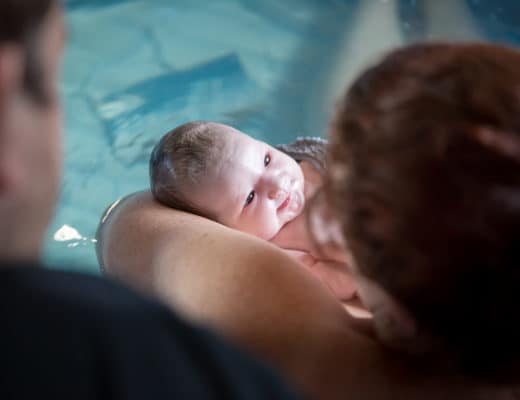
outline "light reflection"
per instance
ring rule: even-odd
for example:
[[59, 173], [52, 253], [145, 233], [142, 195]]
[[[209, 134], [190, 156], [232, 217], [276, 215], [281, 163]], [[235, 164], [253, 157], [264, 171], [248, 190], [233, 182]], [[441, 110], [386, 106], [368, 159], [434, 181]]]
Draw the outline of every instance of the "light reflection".
[[55, 232], [54, 236], [54, 240], [57, 241], [66, 241], [73, 240], [75, 239], [80, 240], [84, 239], [82, 235], [74, 228], [66, 224], [65, 224]]
[[97, 239], [85, 237], [80, 234], [78, 230], [71, 226], [66, 224], [65, 224], [55, 232], [53, 237], [55, 241], [62, 242], [71, 242], [67, 244], [67, 248], [73, 248], [82, 245], [84, 246], [90, 243], [96, 243]]

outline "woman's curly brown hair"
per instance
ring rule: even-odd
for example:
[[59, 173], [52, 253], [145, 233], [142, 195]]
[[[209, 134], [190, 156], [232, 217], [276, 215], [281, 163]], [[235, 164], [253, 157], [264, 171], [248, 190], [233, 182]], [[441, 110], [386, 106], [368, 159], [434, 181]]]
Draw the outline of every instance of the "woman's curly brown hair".
[[408, 307], [422, 329], [440, 339], [460, 360], [469, 371], [487, 374], [498, 366], [507, 367], [520, 357], [520, 324], [516, 319], [520, 289], [520, 53], [515, 50], [489, 44], [455, 44], [433, 43], [415, 45], [394, 51], [359, 77], [339, 104], [331, 135], [329, 178], [325, 186], [327, 200], [341, 220], [342, 228], [357, 265], [363, 274], [375, 280]]

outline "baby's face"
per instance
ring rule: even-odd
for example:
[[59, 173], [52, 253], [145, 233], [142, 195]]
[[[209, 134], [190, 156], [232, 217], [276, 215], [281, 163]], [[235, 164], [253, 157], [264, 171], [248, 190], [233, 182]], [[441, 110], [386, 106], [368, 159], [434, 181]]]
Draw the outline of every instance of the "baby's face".
[[274, 237], [283, 226], [300, 214], [304, 206], [304, 179], [301, 168], [292, 158], [263, 142], [258, 141], [230, 127], [224, 127], [222, 137], [225, 143], [221, 158], [215, 164], [212, 172], [203, 180], [202, 185], [190, 191], [190, 199], [199, 207], [214, 214], [218, 222], [235, 229], [252, 234], [263, 239], [269, 240]]

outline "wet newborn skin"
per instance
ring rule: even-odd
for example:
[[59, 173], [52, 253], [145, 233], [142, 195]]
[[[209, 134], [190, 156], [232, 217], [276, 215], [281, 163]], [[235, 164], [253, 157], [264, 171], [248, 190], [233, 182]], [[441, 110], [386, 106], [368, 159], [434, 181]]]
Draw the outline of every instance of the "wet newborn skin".
[[224, 142], [220, 158], [215, 163], [199, 185], [187, 189], [187, 196], [195, 206], [214, 216], [216, 220], [224, 225], [269, 241], [287, 251], [289, 255], [295, 257], [326, 285], [339, 298], [346, 301], [355, 295], [355, 285], [345, 263], [345, 259], [330, 258], [316, 250], [310, 237], [303, 212], [306, 200], [310, 198], [321, 184], [321, 176], [310, 163], [304, 161], [300, 164], [286, 154], [231, 127], [223, 126], [222, 138]]

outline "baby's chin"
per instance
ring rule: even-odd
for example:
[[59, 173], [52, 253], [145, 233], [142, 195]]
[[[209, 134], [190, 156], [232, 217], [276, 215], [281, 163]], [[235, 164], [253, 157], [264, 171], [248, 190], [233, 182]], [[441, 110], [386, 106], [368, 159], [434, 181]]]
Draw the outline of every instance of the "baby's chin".
[[287, 215], [287, 219], [286, 223], [291, 221], [302, 213], [305, 205], [305, 198], [303, 190], [294, 190], [291, 194], [291, 200], [285, 211]]
[[290, 222], [300, 215], [303, 211], [305, 206], [305, 197], [303, 191], [297, 189], [292, 191], [291, 196], [290, 202], [284, 210], [280, 211], [278, 216], [279, 222], [279, 230], [286, 224]]
[[271, 233], [269, 240], [273, 240], [283, 228], [292, 221], [296, 219], [303, 212], [305, 205], [305, 199], [303, 193], [299, 191], [292, 192], [291, 202], [283, 212], [282, 214], [278, 216], [278, 226], [276, 230]]
[[275, 238], [285, 225], [292, 221], [302, 213], [305, 205], [305, 198], [303, 192], [299, 190], [296, 190], [291, 193], [291, 197], [290, 204], [282, 211], [277, 216], [277, 221], [272, 220], [261, 228], [259, 223], [256, 227], [256, 231], [253, 235], [265, 240], [270, 241]]

